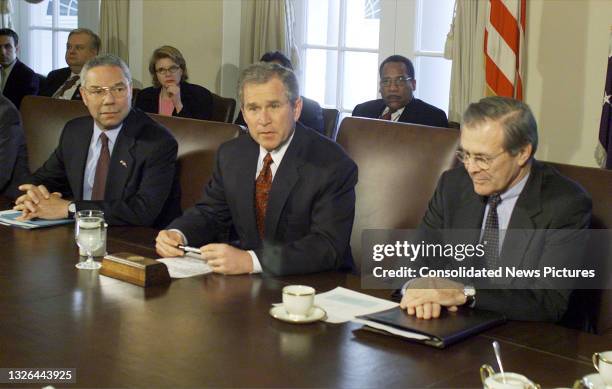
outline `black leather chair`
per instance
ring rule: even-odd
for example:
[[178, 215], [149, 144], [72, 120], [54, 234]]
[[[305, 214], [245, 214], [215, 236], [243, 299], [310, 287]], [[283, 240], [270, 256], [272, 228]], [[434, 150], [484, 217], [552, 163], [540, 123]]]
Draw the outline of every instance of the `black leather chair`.
[[211, 120], [214, 121], [229, 123], [233, 123], [234, 115], [236, 107], [236, 101], [232, 98], [226, 98], [212, 93], [213, 99], [213, 111], [212, 115]]
[[338, 131], [338, 123], [340, 114], [337, 109], [329, 108], [323, 108], [322, 110], [324, 122], [324, 127], [325, 135], [331, 139], [335, 141], [337, 137]]

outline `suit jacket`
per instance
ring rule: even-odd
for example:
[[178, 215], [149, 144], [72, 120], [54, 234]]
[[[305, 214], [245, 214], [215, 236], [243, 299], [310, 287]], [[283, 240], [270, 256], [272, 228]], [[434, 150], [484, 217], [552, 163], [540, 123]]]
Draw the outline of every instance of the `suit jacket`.
[[89, 117], [76, 118], [68, 122], [64, 128], [57, 148], [43, 166], [33, 174], [32, 184], [45, 184], [49, 190], [61, 192], [65, 198], [74, 198], [77, 209], [99, 209], [104, 211], [106, 220], [109, 225], [131, 225], [163, 227], [180, 214], [180, 189], [178, 183], [176, 161], [178, 145], [176, 141], [169, 131], [140, 111], [133, 109], [125, 119], [113, 149], [106, 184], [104, 201], [83, 201], [83, 183], [88, 151], [93, 131], [93, 119]]
[[15, 65], [11, 71], [7, 80], [2, 94], [8, 98], [19, 110], [21, 101], [25, 95], [37, 95], [39, 90], [39, 77], [34, 71], [18, 59], [16, 59]]
[[[40, 91], [39, 95], [44, 96], [52, 97], [55, 92], [67, 81], [71, 74], [71, 71], [69, 67], [57, 69], [50, 72], [47, 76], [46, 80], [41, 84]], [[73, 100], [82, 100], [78, 86], [70, 99]]]
[[[303, 96], [301, 96], [303, 103], [302, 111], [300, 116], [298, 120], [301, 124], [305, 126], [313, 129], [322, 134], [325, 134], [325, 126], [324, 122], [322, 109], [319, 104], [315, 101], [307, 98]], [[246, 126], [246, 123], [244, 119], [241, 110], [239, 113], [234, 123], [239, 125]]]
[[[184, 82], [180, 82], [181, 96], [183, 108], [179, 114], [174, 109], [173, 116], [205, 120], [210, 120], [213, 112], [213, 101], [211, 92], [207, 89], [201, 86]], [[161, 87], [149, 87], [140, 91], [136, 96], [135, 107], [147, 112], [157, 114], [159, 113], [159, 96], [161, 91]]]
[[[434, 106], [426, 103], [419, 99], [413, 98], [405, 107], [398, 121], [405, 123], [409, 123], [440, 127], [448, 127], [448, 121], [445, 112]], [[380, 118], [386, 106], [383, 98], [362, 103], [357, 105], [352, 112], [352, 116], [371, 118]]]
[[199, 246], [215, 241], [221, 233], [232, 225], [239, 238], [237, 246], [245, 250], [254, 250], [265, 272], [276, 275], [302, 274], [352, 267], [352, 257], [349, 244], [355, 209], [355, 187], [357, 180], [357, 166], [336, 143], [297, 123], [293, 138], [273, 179], [265, 220], [265, 235], [262, 241], [257, 230], [254, 205], [256, 172], [260, 146], [248, 135], [241, 136], [222, 145], [217, 152], [215, 169], [201, 201], [168, 226], [184, 233], [190, 246]]
[[20, 120], [19, 112], [13, 104], [5, 97], [0, 94], [0, 194], [12, 198], [18, 197], [19, 192], [16, 187], [29, 176], [28, 160], [27, 155], [26, 144]]
[[[565, 243], [577, 230], [586, 232], [590, 224], [592, 204], [590, 196], [579, 186], [547, 165], [534, 160], [529, 178], [514, 207], [503, 244], [500, 259], [501, 265], [522, 268], [541, 268], [545, 266], [563, 267], [563, 264], [576, 264], [583, 246], [575, 245], [568, 251]], [[440, 179], [427, 211], [419, 227], [420, 231], [431, 237], [442, 230], [459, 229], [473, 229], [473, 242], [478, 242], [487, 199], [476, 194], [469, 176], [464, 167], [460, 166], [444, 173]], [[567, 308], [571, 290], [537, 289], [538, 282], [548, 282], [542, 279], [536, 280], [513, 279], [511, 284], [504, 288], [476, 290], [476, 307], [504, 313], [509, 319], [558, 322]]]

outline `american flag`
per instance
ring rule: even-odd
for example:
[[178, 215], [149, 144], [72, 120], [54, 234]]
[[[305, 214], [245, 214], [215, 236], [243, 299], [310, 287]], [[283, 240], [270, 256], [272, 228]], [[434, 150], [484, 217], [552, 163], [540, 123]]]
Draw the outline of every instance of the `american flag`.
[[486, 85], [486, 95], [494, 95], [512, 97], [522, 101], [523, 95], [523, 74], [524, 48], [526, 17], [526, 0], [488, 0], [487, 8], [484, 43]]
[[611, 108], [612, 98], [612, 27], [611, 25], [609, 53], [606, 78], [604, 92], [602, 111], [599, 132], [599, 143], [596, 154], [596, 157], [599, 163], [602, 168], [612, 169], [612, 106]]

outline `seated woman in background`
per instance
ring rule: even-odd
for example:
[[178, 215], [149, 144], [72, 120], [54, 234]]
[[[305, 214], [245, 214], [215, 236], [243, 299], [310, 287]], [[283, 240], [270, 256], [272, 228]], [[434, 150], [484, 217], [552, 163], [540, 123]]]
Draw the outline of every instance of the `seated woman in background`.
[[153, 87], [146, 88], [139, 92], [136, 98], [135, 107], [147, 112], [170, 116], [175, 116], [205, 120], [210, 120], [212, 114], [213, 100], [211, 92], [204, 87], [186, 82], [188, 78], [185, 59], [179, 50], [171, 46], [162, 46], [154, 51], [149, 63], [149, 71], [152, 77]]
[[[299, 120], [300, 123], [317, 131], [324, 134], [325, 130], [322, 109], [319, 104], [315, 101], [302, 96], [301, 96], [303, 103], [302, 111]], [[261, 57], [260, 61], [265, 62], [269, 62], [278, 64], [293, 71], [293, 67], [291, 61], [282, 53], [278, 51], [273, 52], [267, 52]], [[241, 110], [234, 123], [241, 125], [246, 126]]]

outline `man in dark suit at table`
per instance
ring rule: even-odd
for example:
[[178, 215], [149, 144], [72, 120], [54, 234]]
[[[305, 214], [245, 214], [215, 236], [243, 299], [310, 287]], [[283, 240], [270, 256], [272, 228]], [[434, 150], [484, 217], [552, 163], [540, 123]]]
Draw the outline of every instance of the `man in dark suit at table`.
[[[301, 95], [302, 105], [302, 109], [301, 114], [298, 120], [302, 125], [313, 129], [323, 134], [325, 131], [325, 126], [322, 109], [319, 104], [315, 101], [302, 96]], [[290, 60], [282, 53], [278, 51], [264, 53], [259, 61], [278, 64], [287, 68], [293, 70], [293, 66]], [[239, 113], [234, 123], [241, 125], [246, 125], [241, 111]]]
[[[355, 164], [336, 143], [296, 122], [300, 116], [302, 106], [297, 79], [291, 70], [276, 64], [255, 63], [242, 72], [239, 84], [239, 97], [249, 133], [223, 144], [217, 152], [215, 169], [201, 201], [158, 234], [156, 252], [165, 257], [179, 256], [185, 254], [178, 245], [199, 246], [203, 256], [215, 272], [227, 274], [238, 274], [263, 272], [275, 275], [303, 274], [352, 267], [352, 257], [349, 244], [354, 216], [357, 169]], [[219, 236], [232, 226], [239, 239], [235, 246], [219, 243]]]
[[16, 185], [25, 179], [29, 176], [26, 145], [20, 119], [19, 112], [10, 100], [0, 94], [0, 195], [15, 199], [19, 192]]
[[[484, 257], [488, 269], [511, 266], [530, 270], [549, 266], [580, 265], [584, 233], [590, 223], [592, 205], [590, 197], [579, 185], [564, 177], [551, 167], [534, 159], [538, 141], [536, 122], [528, 106], [520, 101], [501, 97], [488, 97], [470, 105], [464, 115], [458, 157], [465, 165], [446, 171], [441, 177], [419, 229], [425, 237], [438, 237], [442, 230], [473, 229], [476, 233], [475, 240], [484, 244]], [[457, 306], [464, 305], [504, 313], [509, 319], [559, 322], [567, 307], [571, 290], [558, 288], [547, 279], [504, 279], [501, 286], [486, 279], [491, 289], [479, 289], [446, 279], [427, 280], [422, 278], [409, 282], [400, 305], [410, 313], [426, 319], [439, 317], [442, 306], [455, 311]]]
[[416, 82], [413, 64], [408, 58], [400, 55], [392, 55], [384, 60], [379, 67], [381, 99], [372, 100], [357, 105], [352, 112], [352, 116], [378, 119], [440, 127], [449, 127], [446, 115], [442, 110], [414, 97], [413, 93], [416, 88]]
[[0, 29], [0, 91], [19, 109], [21, 101], [25, 95], [34, 95], [38, 94], [39, 88], [39, 79], [35, 72], [17, 58], [17, 54], [19, 50], [19, 38], [16, 32], [8, 28]]
[[82, 100], [80, 92], [80, 73], [86, 62], [98, 55], [101, 42], [99, 37], [91, 30], [84, 28], [73, 29], [69, 34], [66, 46], [65, 60], [69, 67], [53, 70], [48, 74], [40, 89], [40, 95], [62, 99], [71, 100]]
[[79, 210], [90, 209], [102, 209], [108, 225], [131, 225], [163, 227], [180, 213], [180, 196], [176, 171], [177, 143], [169, 131], [140, 111], [131, 108], [131, 76], [127, 65], [119, 58], [112, 55], [103, 55], [90, 60], [81, 71], [83, 101], [92, 115], [69, 121], [65, 126], [56, 149], [44, 165], [34, 173], [29, 184], [21, 185], [19, 189], [27, 193], [17, 199], [15, 209], [23, 211], [23, 218], [57, 219], [69, 217]]

